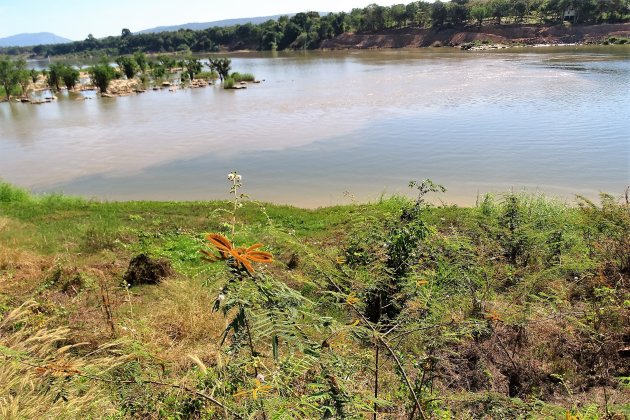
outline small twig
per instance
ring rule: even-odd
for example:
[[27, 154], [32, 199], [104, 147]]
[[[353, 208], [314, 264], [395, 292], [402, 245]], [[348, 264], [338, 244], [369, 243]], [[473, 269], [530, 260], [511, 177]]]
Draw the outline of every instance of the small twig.
[[499, 344], [499, 346], [503, 351], [506, 355], [517, 372], [519, 369], [513, 358], [508, 351], [503, 342], [499, 334], [496, 334], [497, 340]]
[[432, 329], [436, 328], [449, 326], [453, 324], [455, 322], [452, 320], [447, 323], [438, 324], [429, 326], [425, 326], [414, 328], [410, 330], [401, 332], [401, 333], [392, 338], [391, 341], [394, 341], [399, 339], [406, 335], [412, 334], [412, 333], [424, 330]]
[[109, 291], [105, 283], [105, 279], [99, 278], [100, 291], [103, 307], [105, 311], [108, 323], [110, 327], [112, 335], [115, 334], [115, 326], [113, 318], [109, 296]]

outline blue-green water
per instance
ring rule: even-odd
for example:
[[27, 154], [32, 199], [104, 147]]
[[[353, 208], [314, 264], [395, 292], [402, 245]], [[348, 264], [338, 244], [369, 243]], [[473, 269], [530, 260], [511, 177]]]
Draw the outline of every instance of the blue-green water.
[[479, 193], [512, 189], [545, 192], [570, 199], [575, 193], [594, 198], [602, 191], [620, 195], [630, 182], [630, 47], [557, 47], [478, 52], [440, 49], [294, 53], [276, 55], [232, 55], [234, 71], [252, 72], [265, 82], [240, 91], [226, 91], [218, 87], [177, 91], [152, 91], [135, 96], [77, 101], [63, 93], [57, 103], [38, 105], [0, 103], [0, 178], [39, 191], [55, 191], [109, 199], [227, 199], [227, 173], [236, 169], [243, 175], [247, 194], [258, 200], [313, 206], [347, 202], [345, 190], [360, 200], [376, 199], [382, 194], [405, 192], [409, 180], [430, 178], [449, 188], [442, 200], [471, 205]]

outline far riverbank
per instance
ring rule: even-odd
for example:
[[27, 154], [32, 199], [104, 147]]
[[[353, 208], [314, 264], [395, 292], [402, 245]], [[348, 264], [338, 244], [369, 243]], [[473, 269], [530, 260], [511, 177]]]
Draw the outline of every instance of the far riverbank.
[[561, 24], [557, 25], [507, 25], [465, 26], [445, 28], [413, 28], [393, 29], [367, 33], [344, 33], [332, 39], [322, 42], [321, 49], [327, 50], [340, 49], [412, 48], [438, 46], [459, 46], [469, 43], [479, 43], [509, 45], [550, 45], [573, 44], [601, 44], [606, 42], [611, 38], [630, 38], [630, 23], [618, 24], [580, 25]]

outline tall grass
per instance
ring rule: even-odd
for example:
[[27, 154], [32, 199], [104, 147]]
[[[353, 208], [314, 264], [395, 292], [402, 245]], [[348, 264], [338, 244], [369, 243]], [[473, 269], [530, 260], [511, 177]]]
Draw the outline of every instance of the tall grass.
[[32, 201], [32, 197], [30, 193], [26, 190], [12, 185], [4, 182], [0, 182], [0, 202], [5, 203], [24, 202], [28, 202]]
[[236, 81], [232, 78], [228, 78], [224, 80], [224, 89], [230, 89], [234, 88], [235, 82]]
[[241, 81], [251, 82], [255, 81], [255, 76], [251, 73], [240, 73], [236, 72], [231, 75], [232, 80], [233, 78], [235, 82], [243, 82]]
[[11, 419], [43, 418], [48, 419], [69, 418], [100, 418], [105, 415], [114, 415], [116, 411], [107, 398], [107, 392], [96, 383], [88, 383], [85, 378], [77, 375], [78, 371], [90, 375], [101, 375], [114, 367], [118, 364], [117, 358], [103, 355], [109, 353], [105, 346], [93, 351], [89, 361], [73, 354], [85, 343], [68, 345], [70, 338], [70, 328], [30, 329], [31, 319], [39, 308], [36, 302], [28, 302], [10, 312], [0, 322], [0, 354], [3, 360], [0, 364], [0, 419]]
[[39, 204], [46, 206], [74, 205], [85, 204], [86, 200], [80, 197], [75, 197], [57, 193], [52, 193], [39, 195], [35, 195], [26, 189], [18, 187], [8, 183], [0, 181], [0, 203], [16, 203]]

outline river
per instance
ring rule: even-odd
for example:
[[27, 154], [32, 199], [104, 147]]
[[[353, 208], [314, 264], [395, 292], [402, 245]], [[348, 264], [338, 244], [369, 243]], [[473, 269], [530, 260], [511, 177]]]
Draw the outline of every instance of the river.
[[150, 91], [134, 96], [76, 101], [76, 94], [60, 93], [57, 102], [41, 105], [0, 103], [0, 178], [38, 192], [58, 192], [110, 200], [195, 200], [228, 198], [226, 174], [235, 169], [243, 175], [245, 193], [258, 200], [312, 207], [350, 202], [349, 197], [364, 201], [407, 191], [408, 181], [429, 178], [449, 189], [439, 198], [445, 202], [469, 205], [483, 192], [540, 191], [569, 200], [577, 193], [594, 199], [601, 191], [619, 195], [630, 182], [630, 46], [569, 46], [474, 52], [445, 48], [406, 50], [231, 54], [233, 70], [253, 73], [265, 82], [237, 91], [227, 91], [217, 86], [200, 89]]

